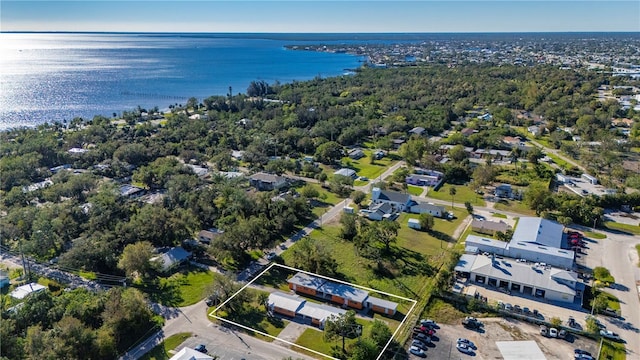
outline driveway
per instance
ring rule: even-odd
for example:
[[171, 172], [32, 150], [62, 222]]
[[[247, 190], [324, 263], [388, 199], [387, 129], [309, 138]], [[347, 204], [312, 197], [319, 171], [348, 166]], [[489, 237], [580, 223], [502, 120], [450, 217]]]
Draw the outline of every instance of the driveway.
[[[292, 321], [279, 333], [278, 338], [288, 341], [288, 342], [295, 343], [298, 338], [299, 338], [306, 329], [311, 328], [307, 325], [303, 325], [294, 321]], [[278, 341], [277, 340], [273, 343], [285, 347], [291, 347], [291, 345], [284, 342]]]
[[[610, 288], [604, 289], [620, 300], [621, 314], [624, 320], [620, 321], [604, 316], [599, 316], [600, 320], [611, 330], [617, 333], [627, 341], [627, 359], [640, 359], [640, 315], [640, 302], [637, 284], [640, 279], [640, 269], [637, 265], [639, 260], [635, 245], [640, 243], [640, 237], [596, 229], [597, 231], [606, 234], [607, 238], [599, 240], [589, 239], [587, 254], [583, 260], [587, 267], [603, 266], [607, 268], [617, 282]], [[571, 226], [580, 231], [590, 231], [594, 229], [575, 225]]]

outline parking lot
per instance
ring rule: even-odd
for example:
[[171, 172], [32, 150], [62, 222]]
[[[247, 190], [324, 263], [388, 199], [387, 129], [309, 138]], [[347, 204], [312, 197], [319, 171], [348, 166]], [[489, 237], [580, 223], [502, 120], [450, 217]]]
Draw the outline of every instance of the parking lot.
[[[597, 353], [599, 343], [587, 338], [577, 337], [570, 335], [565, 339], [557, 339], [540, 336], [538, 326], [511, 319], [491, 318], [482, 320], [485, 326], [480, 331], [470, 330], [459, 324], [449, 325], [440, 323], [440, 328], [432, 339], [434, 344], [426, 352], [427, 358], [436, 359], [502, 359], [503, 355], [498, 348], [495, 341], [523, 341], [530, 340], [535, 341], [547, 359], [573, 359], [575, 348], [585, 349], [593, 354]], [[457, 338], [466, 338], [474, 342], [477, 348], [473, 353], [468, 355], [461, 352], [456, 349]], [[420, 358], [411, 354], [411, 359], [420, 359]]]

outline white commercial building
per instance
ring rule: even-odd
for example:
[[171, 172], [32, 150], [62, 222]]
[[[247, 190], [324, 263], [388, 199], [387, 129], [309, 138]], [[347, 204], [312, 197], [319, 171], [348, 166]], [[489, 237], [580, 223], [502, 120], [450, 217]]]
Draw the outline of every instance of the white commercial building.
[[563, 226], [555, 222], [545, 219], [530, 217], [522, 217], [519, 222], [509, 243], [489, 238], [471, 235], [466, 238], [466, 252], [473, 253], [488, 253], [518, 259], [524, 259], [530, 262], [542, 263], [565, 269], [573, 269], [576, 252], [561, 248], [566, 240], [563, 231]]
[[574, 302], [578, 285], [577, 273], [571, 271], [554, 268], [548, 265], [544, 266], [539, 264], [519, 262], [513, 259], [509, 259], [493, 255], [481, 255], [463, 254], [455, 268], [455, 271], [472, 282], [489, 287], [503, 288], [512, 291], [553, 301], [568, 302]]

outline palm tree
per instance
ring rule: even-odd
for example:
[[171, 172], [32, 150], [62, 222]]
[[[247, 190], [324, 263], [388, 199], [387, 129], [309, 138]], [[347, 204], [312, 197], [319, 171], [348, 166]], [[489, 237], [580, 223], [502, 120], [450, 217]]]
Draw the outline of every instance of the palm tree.
[[456, 195], [457, 191], [455, 187], [451, 186], [449, 189], [449, 194], [451, 195], [452, 199], [452, 208], [454, 208], [454, 196]]

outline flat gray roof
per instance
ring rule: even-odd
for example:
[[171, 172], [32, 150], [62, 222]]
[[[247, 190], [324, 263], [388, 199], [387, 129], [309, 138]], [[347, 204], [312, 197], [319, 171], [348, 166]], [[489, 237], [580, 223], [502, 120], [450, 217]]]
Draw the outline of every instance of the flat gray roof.
[[[573, 277], [575, 273], [555, 268], [545, 268], [533, 265], [529, 263], [519, 263], [511, 259], [504, 258], [500, 259], [496, 258], [492, 262], [492, 257], [481, 255], [472, 255], [466, 254], [471, 262], [471, 257], [475, 257], [470, 272], [499, 280], [512, 281], [521, 284], [534, 286], [537, 288], [550, 290], [575, 296], [575, 289], [563, 283], [556, 281], [555, 279], [565, 280], [567, 276]], [[564, 273], [568, 273], [565, 277]]]
[[329, 294], [339, 296], [343, 298], [362, 303], [368, 297], [368, 292], [343, 284], [327, 281], [318, 290], [328, 295]]
[[324, 321], [328, 317], [333, 315], [338, 316], [342, 314], [346, 313], [346, 311], [342, 309], [322, 304], [311, 303], [306, 301], [303, 307], [298, 310], [298, 314], [300, 314], [320, 321]]
[[278, 307], [293, 312], [297, 312], [301, 306], [305, 303], [305, 300], [296, 295], [287, 294], [285, 293], [276, 291], [270, 294], [268, 298], [268, 304], [272, 306]]
[[326, 282], [326, 280], [318, 277], [299, 272], [289, 279], [288, 282], [294, 284], [298, 285], [317, 290]]
[[389, 309], [396, 310], [398, 305], [397, 303], [387, 300], [382, 299], [375, 297], [369, 296], [366, 301], [371, 304], [374, 305], [387, 309]]
[[557, 222], [537, 217], [521, 217], [513, 233], [512, 242], [535, 242], [542, 245], [551, 246], [557, 248], [561, 248], [563, 233], [563, 226]]

